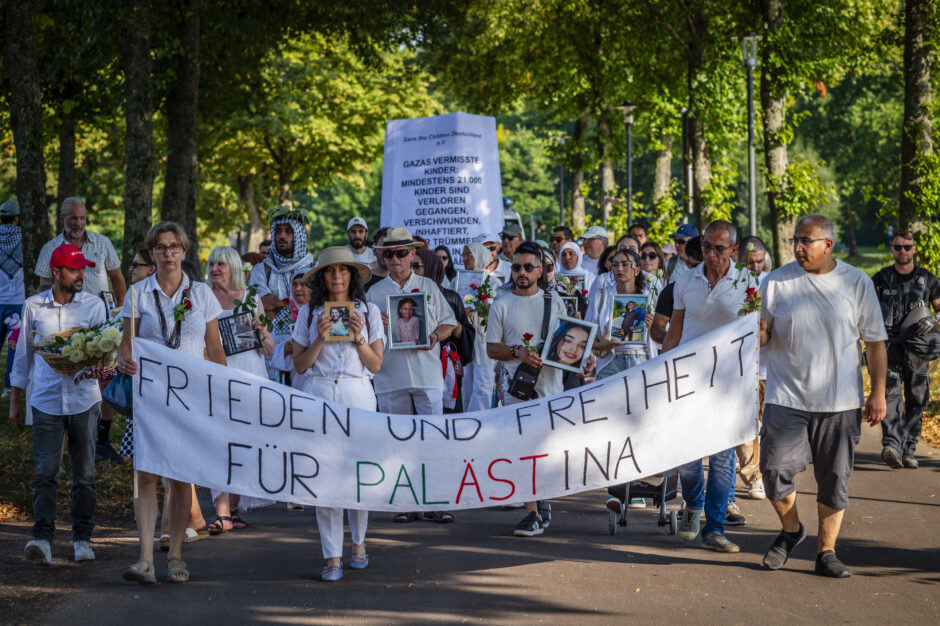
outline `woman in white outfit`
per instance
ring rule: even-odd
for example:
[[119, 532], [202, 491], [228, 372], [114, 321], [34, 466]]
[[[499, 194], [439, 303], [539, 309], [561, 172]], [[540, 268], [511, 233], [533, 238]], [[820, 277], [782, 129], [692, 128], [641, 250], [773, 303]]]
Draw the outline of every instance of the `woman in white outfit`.
[[[471, 369], [469, 373], [472, 381], [472, 389], [465, 392], [464, 410], [468, 412], [492, 409], [492, 398], [495, 384], [494, 361], [488, 357], [486, 350], [485, 331], [480, 317], [472, 306], [467, 308], [469, 318], [475, 329], [473, 360], [469, 368], [465, 368], [465, 380], [467, 380], [466, 369]], [[480, 243], [472, 242], [464, 247], [462, 258], [466, 270], [483, 270], [489, 278], [490, 288], [495, 291], [502, 283], [501, 278], [485, 269], [492, 259], [492, 252]]]
[[[247, 287], [240, 257], [234, 248], [227, 246], [219, 246], [212, 250], [208, 259], [209, 284], [222, 309], [220, 320], [234, 315], [236, 308], [244, 309], [235, 304], [236, 300], [244, 304], [247, 294]], [[242, 352], [226, 356], [226, 362], [229, 367], [267, 379], [267, 370], [264, 357], [272, 354], [274, 346], [274, 338], [261, 323], [259, 318], [264, 312], [260, 299], [256, 297], [252, 311], [254, 315], [252, 327], [262, 336], [262, 349]], [[248, 509], [272, 503], [274, 501], [257, 498], [242, 499], [239, 495], [210, 489], [216, 511], [216, 519], [208, 526], [210, 534], [215, 535], [246, 527], [238, 512], [239, 503]]]
[[[295, 371], [300, 374], [311, 371], [303, 391], [323, 399], [370, 411], [376, 411], [376, 398], [370, 380], [381, 367], [384, 348], [384, 328], [379, 309], [365, 302], [364, 284], [372, 277], [368, 266], [354, 261], [351, 252], [344, 247], [328, 247], [321, 252], [317, 267], [307, 273], [305, 280], [311, 288], [311, 302], [300, 309], [293, 333], [293, 355]], [[343, 578], [343, 508], [318, 507], [316, 512], [323, 556], [326, 561], [320, 577], [329, 583]], [[368, 521], [368, 510], [350, 510], [348, 514], [352, 546], [349, 564], [350, 569], [365, 569], [369, 562], [364, 540]], [[323, 309], [326, 301], [353, 302], [348, 324], [353, 341], [324, 341], [333, 323]]]
[[[147, 235], [146, 241], [157, 267], [156, 273], [132, 286], [133, 296], [125, 299], [123, 339], [118, 353], [118, 370], [132, 377], [139, 367], [132, 357], [131, 301], [135, 303], [134, 321], [138, 338], [159, 343], [200, 359], [205, 358], [222, 365], [226, 364], [218, 328], [218, 319], [222, 309], [207, 284], [191, 282], [181, 268], [189, 242], [184, 230], [174, 222], [161, 222], [151, 228]], [[154, 531], [157, 515], [156, 487], [160, 477], [143, 471], [137, 472], [139, 488], [135, 506], [140, 552], [140, 559], [124, 571], [124, 579], [142, 584], [155, 582], [153, 559]], [[170, 538], [167, 582], [182, 583], [189, 581], [190, 573], [181, 556], [182, 545], [190, 515], [192, 491], [188, 483], [167, 479], [170, 492]]]
[[583, 290], [590, 290], [593, 283], [596, 277], [594, 273], [583, 267], [582, 262], [582, 252], [579, 246], [573, 242], [566, 242], [560, 251], [558, 260], [559, 264], [556, 268], [556, 278], [560, 276], [583, 275], [584, 281]]

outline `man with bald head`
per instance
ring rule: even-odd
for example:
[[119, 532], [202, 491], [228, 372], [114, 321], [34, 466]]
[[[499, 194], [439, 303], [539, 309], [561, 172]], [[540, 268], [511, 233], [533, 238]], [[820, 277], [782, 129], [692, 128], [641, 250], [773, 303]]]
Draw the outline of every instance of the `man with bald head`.
[[[859, 441], [863, 413], [872, 427], [882, 421], [886, 412], [887, 335], [873, 283], [864, 272], [831, 257], [836, 238], [832, 222], [823, 216], [811, 215], [799, 219], [790, 242], [796, 259], [772, 272], [762, 284], [761, 346], [767, 346], [767, 380], [761, 438], [760, 465], [765, 491], [784, 527], [764, 557], [764, 565], [771, 570], [781, 569], [794, 547], [807, 536], [797, 510], [795, 479], [811, 462], [817, 484], [817, 506], [818, 518], [816, 574], [836, 578], [847, 578], [852, 572], [836, 557], [835, 548], [844, 512], [848, 505], [848, 481], [854, 464], [854, 449]], [[865, 342], [872, 392], [864, 399], [859, 341]]]

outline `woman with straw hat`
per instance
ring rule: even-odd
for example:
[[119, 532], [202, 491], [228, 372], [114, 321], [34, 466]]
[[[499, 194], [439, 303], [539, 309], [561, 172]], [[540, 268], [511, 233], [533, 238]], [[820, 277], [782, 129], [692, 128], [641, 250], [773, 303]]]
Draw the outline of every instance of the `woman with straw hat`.
[[[299, 375], [311, 370], [303, 391], [323, 399], [370, 411], [376, 411], [376, 400], [371, 383], [372, 376], [381, 369], [384, 347], [384, 330], [379, 309], [365, 301], [364, 284], [372, 277], [368, 266], [354, 261], [350, 250], [338, 246], [325, 248], [320, 255], [317, 267], [307, 272], [305, 279], [311, 289], [311, 301], [300, 309], [293, 333], [293, 350], [294, 368]], [[318, 507], [316, 512], [321, 541], [322, 552], [326, 562], [321, 572], [322, 580], [330, 582], [343, 578], [343, 508]], [[353, 569], [365, 569], [369, 562], [364, 543], [368, 520], [368, 510], [348, 510], [352, 552], [348, 566]], [[326, 313], [324, 304], [329, 301], [351, 302], [348, 326], [353, 341], [325, 341], [334, 323]]]

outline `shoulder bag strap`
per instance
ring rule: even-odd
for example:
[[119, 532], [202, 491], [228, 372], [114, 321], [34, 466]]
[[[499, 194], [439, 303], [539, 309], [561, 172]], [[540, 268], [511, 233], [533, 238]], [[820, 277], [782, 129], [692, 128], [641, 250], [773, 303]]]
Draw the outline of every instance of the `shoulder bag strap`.
[[547, 336], [551, 313], [552, 301], [552, 294], [546, 291], [543, 296], [544, 300], [544, 304], [543, 317], [541, 331], [541, 341], [544, 342]]

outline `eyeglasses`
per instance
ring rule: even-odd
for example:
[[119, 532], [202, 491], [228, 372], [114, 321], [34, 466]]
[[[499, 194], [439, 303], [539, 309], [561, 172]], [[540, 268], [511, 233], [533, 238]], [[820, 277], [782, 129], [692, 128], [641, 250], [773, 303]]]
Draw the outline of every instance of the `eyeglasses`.
[[895, 244], [892, 246], [894, 251], [901, 251], [902, 249], [905, 251], [911, 251], [915, 245], [911, 244]]
[[152, 267], [152, 264], [146, 263], [134, 263], [132, 262], [130, 266], [131, 268], [148, 267]]
[[514, 262], [511, 266], [511, 272], [518, 273], [523, 270], [527, 273], [531, 273], [535, 270], [537, 266], [530, 263], [520, 264]]
[[566, 237], [553, 236], [549, 239], [553, 242], [558, 243], [566, 241]]
[[412, 270], [419, 270], [424, 268], [425, 264], [418, 262], [412, 262], [410, 266]]
[[180, 254], [183, 250], [183, 245], [175, 243], [168, 246], [160, 245], [153, 246], [152, 250], [159, 255], [163, 255], [167, 253], [174, 255]]
[[651, 260], [656, 259], [658, 258], [656, 254], [651, 252], [649, 253], [642, 253], [639, 255], [641, 259], [647, 260]]
[[383, 256], [386, 260], [395, 257], [402, 259], [407, 257], [411, 251], [410, 249], [400, 249], [396, 250], [383, 250]]
[[798, 245], [805, 247], [809, 246], [811, 243], [819, 241], [825, 241], [829, 238], [811, 238], [803, 237], [801, 238], [790, 238], [789, 242], [794, 248]]
[[724, 253], [729, 250], [734, 246], [714, 246], [708, 243], [702, 243], [702, 247], [703, 253], [714, 252], [720, 255], [724, 254]]
[[555, 266], [552, 262], [548, 264], [544, 265], [544, 271], [547, 272], [553, 272], [555, 268]]
[[675, 245], [684, 245], [689, 241], [692, 239], [690, 238], [673, 237], [673, 242], [674, 240]]

